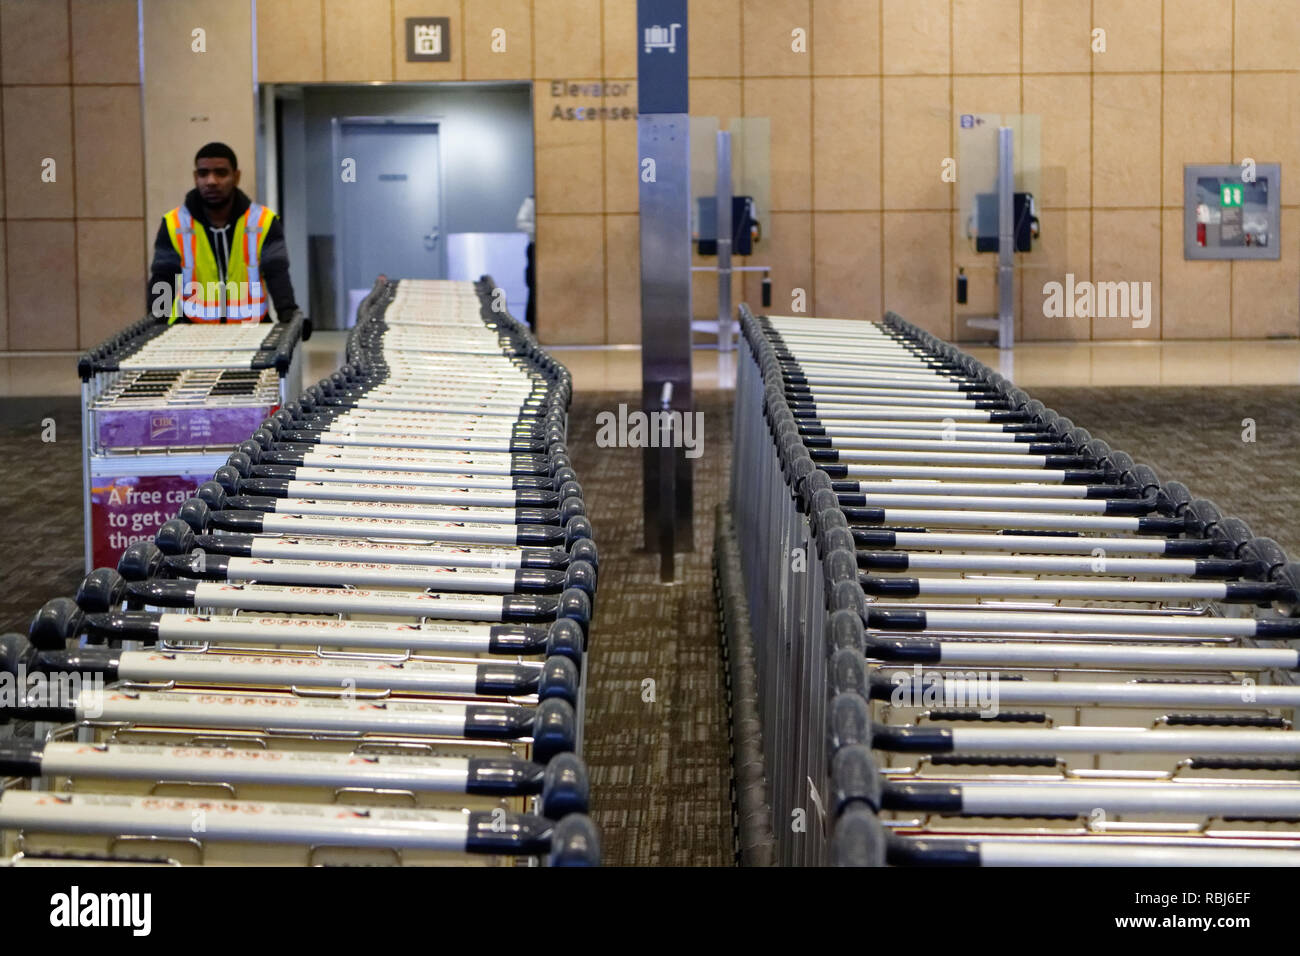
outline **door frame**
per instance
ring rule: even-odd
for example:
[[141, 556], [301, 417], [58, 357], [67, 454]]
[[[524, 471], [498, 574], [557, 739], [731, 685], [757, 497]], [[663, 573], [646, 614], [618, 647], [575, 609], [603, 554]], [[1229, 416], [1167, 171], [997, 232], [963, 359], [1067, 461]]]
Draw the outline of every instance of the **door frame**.
[[340, 174], [344, 126], [425, 126], [438, 135], [436, 142], [437, 174], [437, 201], [436, 220], [439, 229], [438, 266], [443, 275], [447, 273], [446, 231], [443, 227], [445, 184], [445, 169], [442, 153], [442, 125], [445, 118], [439, 114], [419, 116], [336, 116], [331, 118], [331, 149], [333, 168], [333, 187], [331, 191], [333, 208], [336, 314], [343, 319], [342, 329], [347, 330], [355, 326], [355, 316], [348, 313], [347, 283], [344, 272], [346, 238], [343, 220], [343, 182]]

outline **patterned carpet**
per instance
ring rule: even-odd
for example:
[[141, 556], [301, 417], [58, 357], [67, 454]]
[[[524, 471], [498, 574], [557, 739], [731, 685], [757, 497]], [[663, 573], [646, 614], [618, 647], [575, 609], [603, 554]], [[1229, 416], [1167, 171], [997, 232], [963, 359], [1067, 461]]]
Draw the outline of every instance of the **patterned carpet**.
[[[594, 393], [576, 396], [570, 416], [570, 446], [587, 498], [601, 554], [601, 573], [590, 655], [584, 757], [592, 775], [594, 818], [601, 829], [605, 861], [614, 865], [667, 866], [733, 865], [734, 857], [729, 790], [731, 772], [717, 619], [712, 588], [712, 547], [715, 504], [726, 494], [730, 457], [732, 392], [696, 392], [696, 409], [704, 414], [703, 455], [694, 461], [695, 517], [693, 552], [679, 554], [677, 584], [660, 584], [658, 554], [642, 551], [642, 450], [595, 447], [597, 413], [639, 407], [640, 393]], [[644, 702], [641, 688], [645, 679], [654, 679], [655, 702]]]
[[[1154, 387], [1033, 389], [1033, 396], [1106, 441], [1154, 468], [1162, 479], [1182, 481], [1196, 495], [1211, 499], [1226, 513], [1243, 518], [1257, 535], [1272, 537], [1296, 560], [1300, 560], [1300, 387]], [[1243, 442], [1244, 419], [1254, 420], [1254, 442]]]
[[[705, 424], [703, 456], [695, 461], [695, 551], [682, 555], [679, 584], [659, 584], [657, 555], [641, 551], [641, 450], [595, 447], [597, 413], [639, 403], [638, 393], [594, 393], [577, 396], [571, 415], [571, 445], [601, 549], [602, 573], [591, 651], [585, 756], [592, 772], [594, 817], [602, 830], [606, 862], [617, 865], [730, 865], [733, 859], [728, 742], [711, 572], [714, 505], [725, 496], [731, 436], [731, 392], [696, 393]], [[1113, 444], [1249, 522], [1256, 533], [1273, 536], [1296, 557], [1300, 549], [1300, 388], [1264, 387], [1035, 389], [1036, 397]], [[4, 399], [0, 412], [0, 630], [24, 629], [34, 610], [49, 597], [71, 594], [82, 575], [79, 416], [76, 400]], [[56, 442], [41, 442], [41, 421], [55, 418]], [[1243, 418], [1255, 420], [1255, 443], [1242, 442]], [[643, 701], [643, 680], [655, 681], [654, 702]]]
[[[47, 598], [72, 594], [84, 575], [80, 421], [79, 398], [6, 398], [0, 401], [0, 632], [25, 631], [33, 613]], [[54, 419], [54, 442], [42, 441], [43, 421]]]

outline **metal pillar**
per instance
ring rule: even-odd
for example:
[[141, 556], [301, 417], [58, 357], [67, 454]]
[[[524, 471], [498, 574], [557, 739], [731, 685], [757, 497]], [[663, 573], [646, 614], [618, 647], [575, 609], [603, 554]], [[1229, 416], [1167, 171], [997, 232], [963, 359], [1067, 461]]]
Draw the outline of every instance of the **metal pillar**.
[[998, 344], [1000, 350], [1012, 349], [1014, 342], [1014, 259], [1015, 251], [1013, 143], [1013, 130], [1009, 127], [998, 127]]
[[731, 132], [719, 130], [716, 135], [717, 266], [718, 276], [718, 346], [720, 351], [732, 351], [732, 277], [731, 258], [733, 239], [731, 163]]
[[[663, 421], [665, 399], [680, 421], [693, 412], [691, 353], [691, 211], [687, 61], [687, 0], [638, 0], [638, 147], [642, 352], [642, 410], [649, 423]], [[643, 459], [644, 544], [648, 550], [691, 550], [693, 538], [693, 498], [691, 461], [685, 457], [678, 432], [670, 449], [652, 446], [663, 441], [647, 443]], [[671, 579], [672, 553], [661, 553], [661, 566], [666, 568], [665, 579]]]

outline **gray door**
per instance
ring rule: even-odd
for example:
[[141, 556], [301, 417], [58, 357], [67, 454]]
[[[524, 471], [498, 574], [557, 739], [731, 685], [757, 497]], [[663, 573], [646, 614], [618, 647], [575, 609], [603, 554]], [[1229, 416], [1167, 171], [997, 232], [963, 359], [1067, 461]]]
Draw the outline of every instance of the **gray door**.
[[[437, 123], [342, 118], [335, 141], [339, 182], [336, 188], [338, 274], [341, 278], [340, 307], [347, 328], [355, 324], [356, 304], [369, 292], [377, 275], [382, 273], [394, 278], [443, 278], [445, 274], [445, 243], [441, 227], [441, 181]], [[348, 160], [352, 160], [355, 181], [348, 181]]]

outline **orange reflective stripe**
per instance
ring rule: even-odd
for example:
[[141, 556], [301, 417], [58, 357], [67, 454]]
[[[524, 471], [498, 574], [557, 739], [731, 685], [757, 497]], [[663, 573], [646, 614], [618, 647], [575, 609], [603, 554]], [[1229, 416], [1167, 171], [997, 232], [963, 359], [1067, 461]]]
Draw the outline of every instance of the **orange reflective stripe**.
[[177, 209], [172, 209], [165, 214], [164, 221], [174, 250], [181, 256], [183, 261], [184, 256], [180, 236], [180, 225], [178, 211]]
[[182, 313], [192, 319], [196, 306], [194, 302], [195, 296], [189, 291], [193, 280], [198, 256], [192, 218], [187, 209], [181, 206], [169, 211], [164, 218], [173, 247], [181, 261], [181, 289], [180, 301], [173, 301], [169, 323], [174, 323]]
[[243, 222], [243, 242], [245, 289], [247, 297], [244, 301], [244, 314], [250, 321], [259, 320], [268, 314], [267, 299], [260, 277], [260, 254], [270, 225], [275, 213], [267, 207], [258, 203], [252, 203], [246, 213]]
[[[251, 317], [254, 313], [251, 307], [261, 303], [261, 297], [257, 295], [254, 286], [259, 277], [258, 247], [254, 237], [261, 232], [253, 233], [249, 228], [251, 221], [246, 223], [244, 235], [244, 258], [248, 295], [248, 299], [242, 304], [250, 309], [247, 314]], [[250, 217], [256, 206], [252, 206], [246, 214], [246, 218]]]

